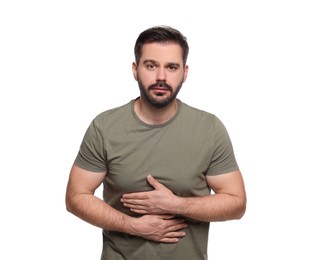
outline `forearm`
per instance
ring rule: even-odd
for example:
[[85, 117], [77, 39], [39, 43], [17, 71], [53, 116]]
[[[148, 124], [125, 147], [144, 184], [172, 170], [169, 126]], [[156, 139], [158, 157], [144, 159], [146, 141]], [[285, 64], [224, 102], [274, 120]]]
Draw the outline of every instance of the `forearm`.
[[191, 197], [187, 198], [181, 197], [177, 197], [173, 203], [172, 207], [170, 207], [171, 211], [176, 211], [172, 214], [177, 214], [197, 220], [202, 221], [208, 222], [217, 221], [222, 221], [236, 219], [240, 219], [243, 215], [245, 211], [246, 205], [245, 199], [236, 196], [225, 194], [216, 194], [202, 197]]
[[238, 219], [242, 217], [245, 211], [246, 205], [246, 195], [241, 175], [239, 171], [233, 172], [217, 176], [209, 177], [207, 178], [208, 186], [211, 187], [215, 194], [201, 197], [182, 197], [176, 196], [173, 192], [163, 185], [158, 182], [150, 175], [147, 178], [148, 182], [155, 188], [151, 191], [125, 194], [121, 197], [121, 202], [132, 211], [139, 214], [172, 214], [185, 216], [196, 220], [208, 222], [215, 221], [220, 221]]
[[107, 230], [120, 232], [141, 237], [158, 242], [173, 243], [178, 242], [179, 238], [183, 237], [185, 234], [182, 230], [187, 226], [181, 218], [174, 219], [174, 215], [146, 215], [138, 217], [132, 217], [117, 210], [105, 202], [94, 195], [95, 190], [100, 186], [106, 176], [106, 173], [99, 173], [89, 172], [74, 165], [71, 172], [66, 191], [66, 206], [67, 210], [85, 221], [93, 225]]
[[183, 219], [175, 219], [170, 215], [147, 215], [137, 218], [133, 218], [118, 211], [93, 195], [89, 194], [80, 194], [69, 200], [67, 200], [67, 210], [87, 222], [101, 228], [108, 230], [126, 233], [132, 235], [139, 236], [152, 241], [168, 243], [175, 243], [186, 234], [182, 230], [188, 226]]
[[76, 194], [66, 199], [67, 210], [78, 217], [87, 222], [100, 228], [119, 232], [130, 233], [131, 228], [127, 225], [131, 222], [132, 217], [129, 216], [118, 211], [97, 197], [92, 194]]

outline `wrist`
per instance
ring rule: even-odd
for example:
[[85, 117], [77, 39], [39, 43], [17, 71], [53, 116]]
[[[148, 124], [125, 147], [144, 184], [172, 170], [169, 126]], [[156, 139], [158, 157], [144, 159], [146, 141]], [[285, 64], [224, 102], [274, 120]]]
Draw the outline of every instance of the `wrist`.
[[187, 198], [176, 196], [175, 200], [174, 200], [175, 202], [171, 210], [175, 212], [171, 212], [172, 214], [181, 215], [185, 216], [186, 214], [187, 209], [189, 205], [188, 206]]
[[138, 221], [138, 218], [127, 216], [124, 222], [124, 230], [123, 232], [128, 234], [131, 235], [138, 235], [138, 228], [140, 224]]

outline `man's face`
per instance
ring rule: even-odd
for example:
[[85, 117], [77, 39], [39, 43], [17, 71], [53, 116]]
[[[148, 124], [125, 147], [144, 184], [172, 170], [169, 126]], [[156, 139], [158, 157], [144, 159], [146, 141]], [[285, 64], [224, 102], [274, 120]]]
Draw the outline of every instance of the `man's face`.
[[150, 43], [143, 46], [142, 54], [139, 61], [139, 64], [133, 64], [133, 71], [134, 77], [138, 82], [142, 98], [144, 98], [148, 103], [157, 108], [163, 108], [172, 102], [176, 97], [181, 88], [182, 84], [185, 80], [187, 76], [188, 66], [183, 67], [182, 49], [178, 44], [172, 43]]

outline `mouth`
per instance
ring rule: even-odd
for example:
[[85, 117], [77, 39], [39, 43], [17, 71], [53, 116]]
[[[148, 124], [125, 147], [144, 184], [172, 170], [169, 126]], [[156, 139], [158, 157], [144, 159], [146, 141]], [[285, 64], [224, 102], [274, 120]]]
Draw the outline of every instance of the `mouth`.
[[167, 87], [166, 87], [154, 86], [156, 87], [152, 87], [150, 90], [157, 96], [163, 96], [170, 91]]
[[155, 84], [151, 86], [150, 86], [148, 90], [154, 91], [153, 92], [154, 94], [158, 96], [162, 96], [166, 94], [168, 92], [172, 92], [172, 87], [165, 83], [157, 83]]
[[168, 91], [170, 90], [166, 87], [154, 87], [152, 88], [151, 89], [151, 90], [158, 91]]

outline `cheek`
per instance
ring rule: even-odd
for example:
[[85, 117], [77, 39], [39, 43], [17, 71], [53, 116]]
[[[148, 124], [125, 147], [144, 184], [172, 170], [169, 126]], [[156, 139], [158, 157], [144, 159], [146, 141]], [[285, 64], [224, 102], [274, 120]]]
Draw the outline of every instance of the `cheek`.
[[170, 82], [172, 85], [173, 86], [177, 86], [181, 84], [185, 81], [185, 76], [183, 75], [178, 75], [178, 76], [170, 78]]
[[157, 82], [156, 81], [155, 77], [149, 73], [138, 73], [137, 76], [137, 80], [140, 81], [141, 81], [144, 86], [148, 86]]
[[182, 83], [184, 83], [185, 82], [187, 77], [185, 73], [182, 78]]

